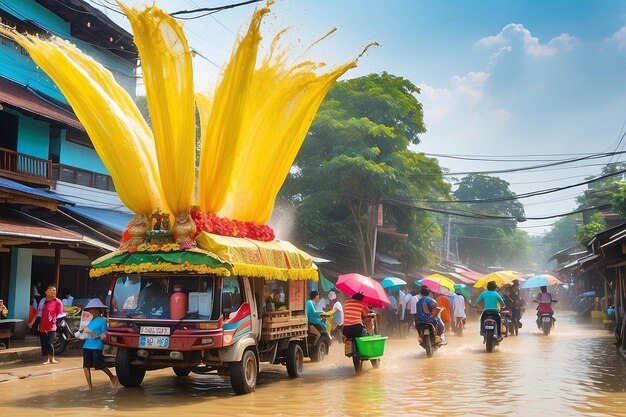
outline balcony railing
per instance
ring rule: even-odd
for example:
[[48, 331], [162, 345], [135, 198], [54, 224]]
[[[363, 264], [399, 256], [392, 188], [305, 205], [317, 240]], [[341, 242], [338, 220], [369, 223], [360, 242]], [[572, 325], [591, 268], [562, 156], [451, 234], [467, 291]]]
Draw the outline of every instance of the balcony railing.
[[0, 174], [5, 177], [32, 184], [51, 185], [51, 161], [35, 157], [4, 148], [0, 148]]
[[112, 179], [109, 175], [102, 174], [67, 165], [59, 164], [51, 164], [52, 178], [53, 180], [71, 183], [93, 188], [110, 191], [115, 191]]

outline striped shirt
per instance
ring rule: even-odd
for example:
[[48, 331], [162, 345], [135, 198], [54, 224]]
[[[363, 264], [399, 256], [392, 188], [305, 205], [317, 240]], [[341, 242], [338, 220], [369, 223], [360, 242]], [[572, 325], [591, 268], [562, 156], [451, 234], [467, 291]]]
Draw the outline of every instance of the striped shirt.
[[357, 324], [363, 324], [363, 321], [367, 316], [369, 312], [368, 307], [364, 302], [353, 299], [347, 299], [344, 304], [344, 327]]

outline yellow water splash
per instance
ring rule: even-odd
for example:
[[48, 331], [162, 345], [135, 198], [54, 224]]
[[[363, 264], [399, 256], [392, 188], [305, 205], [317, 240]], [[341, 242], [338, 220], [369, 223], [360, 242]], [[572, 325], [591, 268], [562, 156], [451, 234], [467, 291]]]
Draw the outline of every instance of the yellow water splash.
[[[195, 162], [193, 77], [189, 50], [183, 31], [176, 21], [155, 6], [139, 10], [119, 4], [130, 19], [141, 58], [149, 108], [154, 130], [154, 137], [128, 94], [116, 84], [110, 72], [65, 41], [54, 39], [46, 41], [27, 35], [21, 35], [5, 27], [0, 32], [12, 37], [26, 49], [34, 60], [57, 84], [70, 103], [89, 134], [99, 155], [112, 176], [121, 199], [135, 213], [149, 216], [157, 207], [178, 214], [189, 213], [193, 200]], [[269, 220], [276, 196], [288, 173], [321, 103], [333, 83], [348, 70], [356, 66], [357, 58], [337, 68], [322, 72], [323, 63], [318, 64], [304, 60], [290, 67], [288, 63], [288, 50], [278, 46], [284, 30], [277, 33], [268, 53], [257, 68], [261, 23], [273, 2], [269, 1], [267, 7], [255, 11], [246, 34], [240, 38], [212, 98], [196, 92], [195, 100], [200, 116], [202, 144], [198, 182], [198, 202], [203, 210], [238, 220], [264, 224]], [[311, 47], [328, 37], [334, 30], [316, 42]]]
[[12, 38], [27, 50], [33, 60], [57, 85], [72, 107], [88, 134], [98, 154], [111, 175], [119, 196], [123, 203], [135, 213], [149, 215], [158, 207], [167, 208], [163, 201], [156, 161], [154, 159], [155, 150], [151, 132], [132, 99], [125, 90], [118, 85], [109, 71], [68, 42], [54, 37], [49, 40], [44, 40], [31, 35], [22, 35], [5, 26], [0, 26], [0, 33]]
[[246, 147], [246, 143], [250, 138], [245, 135], [243, 130], [250, 93], [252, 77], [256, 63], [259, 44], [261, 39], [260, 26], [263, 17], [269, 12], [269, 8], [258, 9], [254, 14], [248, 30], [245, 36], [239, 40], [238, 46], [233, 53], [220, 82], [217, 86], [209, 116], [204, 118], [208, 119], [207, 123], [202, 125], [202, 145], [198, 183], [198, 202], [203, 212], [220, 213], [229, 192], [233, 176], [239, 175], [236, 169], [237, 158], [242, 149]]
[[195, 183], [195, 117], [192, 60], [186, 38], [180, 25], [162, 10], [155, 7], [147, 7], [142, 10], [127, 7], [118, 1], [119, 6], [129, 18], [142, 64], [143, 74], [161, 181], [165, 199], [172, 213], [176, 216], [189, 212], [192, 203]]

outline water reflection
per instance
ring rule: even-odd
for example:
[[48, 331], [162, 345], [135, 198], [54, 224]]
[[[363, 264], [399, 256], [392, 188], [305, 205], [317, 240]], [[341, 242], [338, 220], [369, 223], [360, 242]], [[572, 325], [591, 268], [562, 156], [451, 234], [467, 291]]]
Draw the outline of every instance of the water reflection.
[[[177, 378], [171, 369], [148, 373], [142, 387], [115, 391], [109, 388], [103, 375], [95, 375], [95, 393], [78, 393], [77, 388], [84, 383], [81, 369], [48, 377], [36, 377], [0, 385], [3, 411], [20, 413], [47, 411], [55, 415], [77, 415], [87, 409], [112, 415], [155, 416], [185, 413], [189, 416], [212, 414], [239, 416], [307, 415], [341, 416], [348, 415], [439, 415], [453, 416], [472, 415], [486, 416], [515, 415], [622, 415], [626, 400], [626, 363], [614, 348], [612, 336], [594, 323], [576, 323], [574, 315], [558, 314], [558, 327], [549, 337], [540, 334], [529, 316], [519, 336], [506, 338], [492, 354], [486, 354], [475, 323], [468, 325], [468, 332], [462, 337], [449, 336], [449, 345], [439, 350], [433, 359], [427, 359], [423, 350], [417, 345], [413, 335], [405, 340], [390, 339], [381, 368], [375, 371], [366, 361], [363, 375], [355, 375], [351, 361], [343, 356], [342, 345], [332, 345], [330, 355], [323, 364], [306, 363], [304, 375], [300, 379], [290, 380], [282, 366], [263, 366], [256, 393], [245, 396], [234, 396], [229, 380], [214, 374]], [[78, 367], [81, 358], [75, 358]]]

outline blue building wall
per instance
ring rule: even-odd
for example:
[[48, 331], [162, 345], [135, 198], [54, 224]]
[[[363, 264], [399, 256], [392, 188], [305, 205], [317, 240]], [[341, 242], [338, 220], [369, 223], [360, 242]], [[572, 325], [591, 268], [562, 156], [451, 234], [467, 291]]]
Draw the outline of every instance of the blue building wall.
[[108, 172], [95, 150], [87, 147], [70, 142], [65, 140], [65, 131], [62, 131], [60, 157], [60, 163], [91, 171], [108, 175]]
[[[134, 64], [125, 60], [110, 52], [100, 48], [94, 47], [85, 42], [70, 36], [70, 25], [61, 18], [32, 0], [22, 0], [13, 2], [0, 1], [0, 9], [4, 10], [19, 20], [35, 22], [39, 26], [50, 32], [67, 39], [78, 46], [84, 52], [113, 72], [116, 78], [126, 79], [130, 78], [134, 79]], [[59, 90], [48, 76], [40, 70], [22, 48], [12, 41], [0, 36], [0, 76], [39, 91], [63, 102], [67, 102]], [[50, 123], [37, 120], [23, 114], [19, 114], [18, 152], [34, 156], [39, 158], [48, 159], [49, 153]], [[60, 163], [104, 174], [108, 173], [94, 149], [65, 141], [65, 130], [61, 130]]]
[[49, 153], [49, 146], [50, 124], [46, 122], [35, 120], [27, 116], [21, 115], [18, 122], [18, 133], [17, 152], [18, 152], [44, 159], [48, 159]]

